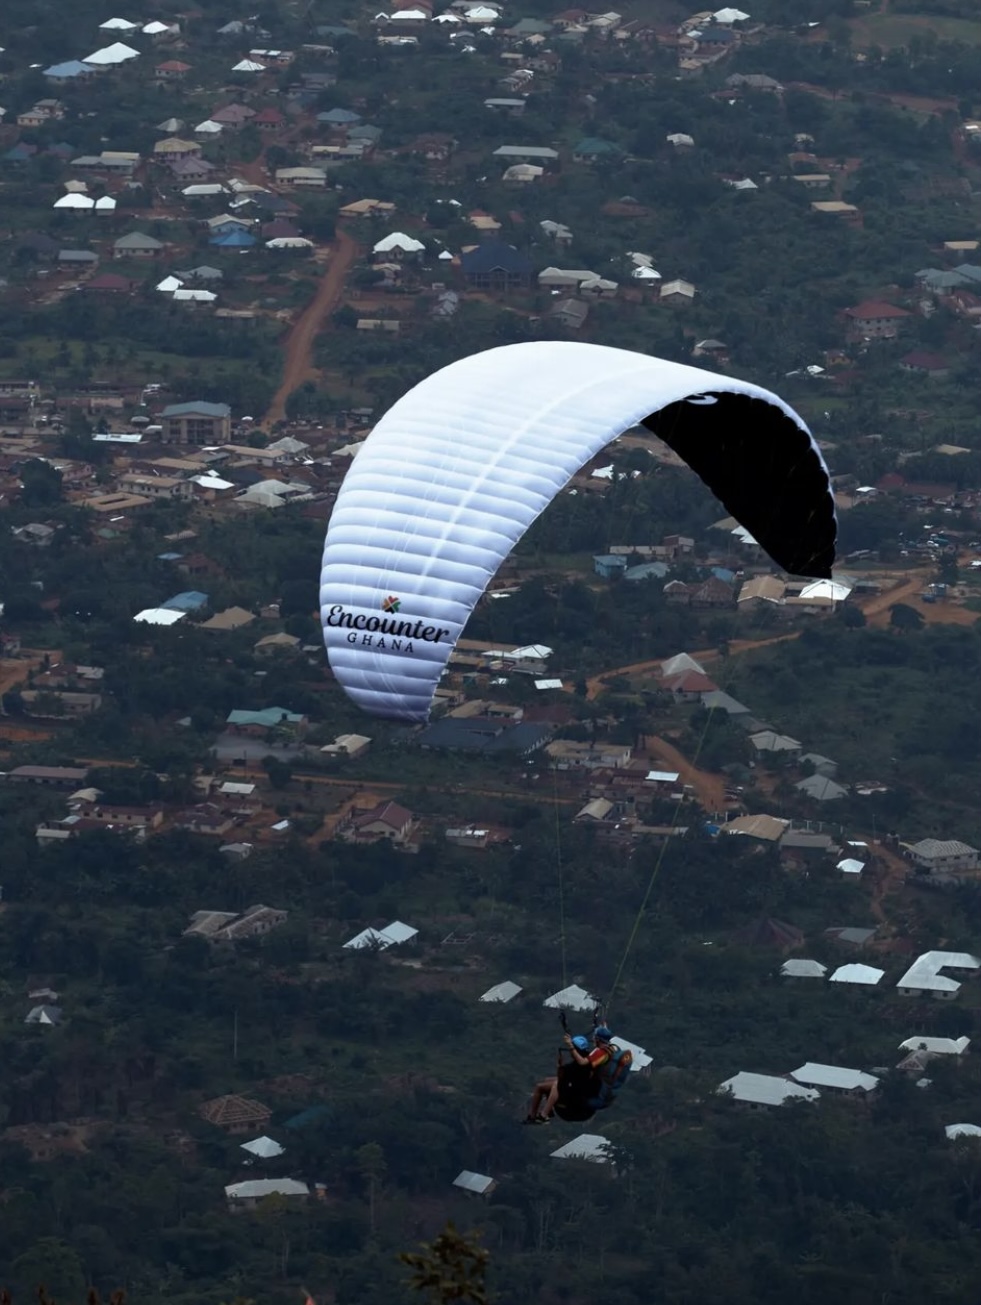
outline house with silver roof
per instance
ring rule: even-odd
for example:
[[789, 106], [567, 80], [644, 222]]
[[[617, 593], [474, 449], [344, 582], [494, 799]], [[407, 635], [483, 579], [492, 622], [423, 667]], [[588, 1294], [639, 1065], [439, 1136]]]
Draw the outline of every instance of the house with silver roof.
[[872, 1075], [858, 1070], [816, 1063], [808, 1062], [791, 1073], [790, 1078], [804, 1086], [827, 1090], [833, 1094], [857, 1097], [864, 1097], [878, 1086], [879, 1079]]
[[921, 955], [898, 981], [896, 986], [900, 996], [930, 996], [939, 1000], [953, 1000], [961, 988], [961, 982], [940, 972], [944, 969], [954, 969], [967, 972], [975, 972], [981, 968], [981, 958], [967, 953], [930, 951]]
[[816, 1102], [820, 1096], [819, 1090], [804, 1086], [781, 1076], [767, 1075], [741, 1071], [718, 1086], [718, 1095], [728, 1095], [741, 1107], [752, 1110], [764, 1110], [793, 1101]]
[[951, 873], [979, 868], [981, 854], [978, 849], [958, 840], [941, 840], [933, 838], [927, 838], [907, 847], [908, 855], [915, 866], [930, 873]]

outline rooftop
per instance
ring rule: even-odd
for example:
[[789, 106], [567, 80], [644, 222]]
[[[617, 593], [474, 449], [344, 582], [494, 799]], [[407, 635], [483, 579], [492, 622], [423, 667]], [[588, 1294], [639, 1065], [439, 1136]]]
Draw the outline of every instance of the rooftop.
[[897, 982], [897, 988], [906, 989], [916, 989], [933, 992], [957, 992], [961, 985], [959, 981], [941, 974], [940, 969], [951, 968], [966, 970], [981, 970], [981, 958], [970, 954], [938, 951], [931, 951], [921, 955]]
[[830, 977], [830, 982], [839, 983], [846, 983], [871, 986], [877, 985], [884, 976], [885, 971], [859, 963], [851, 963], [838, 967]]
[[817, 1063], [808, 1062], [790, 1074], [799, 1083], [813, 1087], [823, 1087], [848, 1091], [859, 1090], [869, 1093], [878, 1086], [879, 1080], [873, 1075], [856, 1070]]
[[797, 1099], [812, 1102], [819, 1098], [819, 1092], [812, 1088], [805, 1087], [782, 1077], [741, 1071], [721, 1084], [717, 1090], [719, 1094], [730, 1094], [736, 1101], [767, 1106], [784, 1104], [789, 1100]]

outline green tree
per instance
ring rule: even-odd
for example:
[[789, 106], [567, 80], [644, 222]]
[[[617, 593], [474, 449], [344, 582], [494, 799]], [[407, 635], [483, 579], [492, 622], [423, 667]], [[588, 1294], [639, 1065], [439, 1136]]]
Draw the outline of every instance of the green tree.
[[292, 780], [293, 774], [291, 766], [281, 759], [270, 755], [264, 758], [262, 763], [272, 788], [279, 790], [287, 788]]
[[359, 1148], [354, 1155], [359, 1173], [367, 1188], [369, 1207], [369, 1226], [373, 1236], [376, 1231], [376, 1198], [377, 1190], [387, 1171], [387, 1164], [382, 1146], [375, 1142], [369, 1142]]
[[36, 458], [25, 463], [21, 470], [21, 500], [25, 506], [34, 507], [49, 506], [62, 500], [62, 473], [44, 459]]
[[909, 632], [921, 629], [925, 623], [922, 614], [907, 604], [897, 603], [890, 606], [890, 627], [900, 632]]

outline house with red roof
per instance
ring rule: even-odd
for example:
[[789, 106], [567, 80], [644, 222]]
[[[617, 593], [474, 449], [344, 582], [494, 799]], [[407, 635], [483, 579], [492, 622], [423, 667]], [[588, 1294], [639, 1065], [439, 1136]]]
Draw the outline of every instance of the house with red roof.
[[269, 133], [274, 132], [284, 126], [285, 118], [281, 111], [274, 107], [268, 106], [259, 111], [251, 120], [251, 125], [255, 126], [260, 132]]
[[663, 682], [664, 689], [669, 692], [676, 701], [690, 702], [699, 701], [703, 693], [718, 692], [718, 686], [705, 674], [695, 671], [688, 671], [681, 674], [667, 678]]
[[884, 301], [869, 300], [845, 310], [844, 314], [850, 324], [849, 336], [853, 339], [893, 339], [897, 337], [905, 320], [912, 316], [909, 311]]
[[926, 351], [914, 350], [901, 359], [899, 365], [902, 370], [916, 375], [925, 376], [935, 379], [943, 379], [949, 374], [950, 366], [949, 362], [940, 355]]
[[192, 66], [178, 60], [168, 60], [156, 66], [155, 71], [156, 80], [169, 82], [178, 81], [184, 78]]
[[234, 129], [240, 127], [257, 116], [256, 111], [242, 104], [232, 103], [214, 111], [210, 116], [210, 120], [218, 123], [227, 129]]
[[408, 839], [414, 827], [414, 820], [411, 812], [393, 801], [383, 801], [370, 809], [354, 812], [344, 828], [338, 832], [346, 841], [359, 842], [376, 842], [385, 839], [397, 845], [403, 845]]
[[119, 274], [111, 273], [105, 273], [95, 277], [82, 285], [82, 290], [91, 293], [120, 294], [128, 294], [132, 291], [134, 283], [128, 278]]

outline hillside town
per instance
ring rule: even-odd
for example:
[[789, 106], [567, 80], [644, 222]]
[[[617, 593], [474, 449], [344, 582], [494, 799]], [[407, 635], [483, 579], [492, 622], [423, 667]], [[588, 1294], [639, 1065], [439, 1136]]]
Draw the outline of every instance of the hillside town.
[[[981, 606], [981, 445], [975, 392], [981, 308], [981, 123], [976, 61], [981, 29], [969, 8], [806, 0], [692, 13], [669, 0], [604, 14], [469, 0], [397, 0], [386, 12], [322, 3], [246, 11], [211, 2], [180, 11], [142, 0], [119, 17], [84, 2], [70, 23], [28, 21], [0, 16], [0, 568], [0, 1192], [9, 1220], [0, 1284], [72, 1300], [125, 1285], [134, 1300], [329, 1305], [412, 1300], [398, 1257], [447, 1223], [486, 1234], [493, 1300], [647, 1301], [655, 1273], [666, 1305], [823, 1300], [968, 1303], [980, 1117], [975, 1049], [981, 994], [977, 664]], [[376, 719], [347, 699], [325, 656], [317, 587], [324, 532], [345, 478], [391, 405], [440, 367], [501, 344], [561, 340], [608, 344], [767, 386], [806, 421], [831, 472], [839, 551], [830, 579], [788, 574], [646, 425], [631, 426], [579, 468], [488, 583], [447, 660], [425, 724]], [[592, 1021], [632, 1058], [617, 1106], [545, 1136], [515, 1126], [565, 1033], [586, 1034]]]

